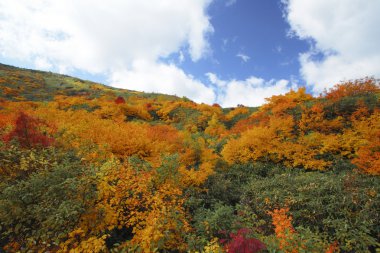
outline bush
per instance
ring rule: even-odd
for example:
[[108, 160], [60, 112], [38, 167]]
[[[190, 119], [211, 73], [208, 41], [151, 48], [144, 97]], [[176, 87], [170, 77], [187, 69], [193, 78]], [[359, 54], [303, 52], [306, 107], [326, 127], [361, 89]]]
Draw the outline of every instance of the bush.
[[306, 172], [300, 170], [291, 171], [265, 178], [253, 178], [245, 188], [241, 202], [243, 208], [255, 214], [258, 218], [266, 221], [266, 225], [262, 229], [267, 234], [271, 233], [269, 216], [268, 211], [286, 206], [290, 207], [290, 212], [293, 217], [293, 225], [307, 228], [316, 233], [324, 233], [328, 236], [329, 240], [338, 241], [340, 248], [347, 251], [363, 251], [376, 244], [376, 239], [380, 231], [380, 193], [380, 178], [356, 174], [352, 172], [345, 171], [338, 174], [331, 172], [324, 173], [316, 172]]
[[[0, 248], [11, 242], [16, 242], [20, 245], [25, 247], [30, 248], [34, 245], [44, 244], [45, 250], [48, 244], [57, 246], [78, 223], [81, 215], [85, 210], [90, 199], [94, 198], [95, 188], [90, 181], [91, 171], [70, 158], [65, 161], [62, 161], [58, 164], [52, 164], [51, 167], [31, 174], [30, 176], [14, 182], [2, 185], [0, 191]], [[86, 176], [83, 175], [86, 170]]]

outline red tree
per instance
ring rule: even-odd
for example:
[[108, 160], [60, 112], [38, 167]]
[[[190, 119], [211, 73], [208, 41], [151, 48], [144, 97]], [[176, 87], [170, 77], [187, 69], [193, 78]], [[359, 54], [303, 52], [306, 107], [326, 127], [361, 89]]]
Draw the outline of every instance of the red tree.
[[[266, 249], [266, 246], [260, 240], [253, 238], [249, 238], [248, 236], [250, 232], [250, 230], [246, 228], [243, 228], [238, 230], [236, 234], [234, 233], [230, 233], [229, 235], [230, 239], [225, 245], [225, 249], [230, 253], [254, 253], [259, 252], [262, 250]], [[223, 242], [225, 240], [222, 240], [222, 244]]]
[[22, 147], [28, 148], [36, 146], [41, 146], [46, 147], [52, 145], [54, 140], [45, 134], [41, 132], [41, 129], [44, 125], [46, 128], [47, 124], [39, 119], [37, 119], [28, 115], [23, 112], [21, 112], [17, 118], [15, 122], [15, 126], [13, 130], [2, 138], [6, 142], [13, 140], [11, 139], [16, 139]]
[[126, 102], [124, 98], [120, 96], [118, 96], [114, 102], [117, 104], [125, 104], [125, 102]]

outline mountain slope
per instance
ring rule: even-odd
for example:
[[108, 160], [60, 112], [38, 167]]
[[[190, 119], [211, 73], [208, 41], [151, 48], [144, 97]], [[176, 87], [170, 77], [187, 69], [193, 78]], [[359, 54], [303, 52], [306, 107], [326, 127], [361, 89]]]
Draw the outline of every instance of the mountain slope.
[[114, 93], [115, 95], [127, 97], [131, 96], [148, 97], [153, 97], [162, 96], [168, 99], [175, 100], [179, 99], [178, 97], [166, 95], [161, 95], [114, 88], [97, 83], [83, 80], [65, 75], [56, 74], [51, 72], [47, 72], [35, 70], [24, 69], [2, 64], [0, 62], [0, 83], [2, 91], [0, 97], [10, 100], [17, 101], [27, 100], [38, 101], [45, 101], [52, 100], [55, 95], [65, 95], [70, 96], [77, 95], [86, 96], [90, 98], [94, 97], [98, 97], [108, 92]]
[[380, 208], [380, 89], [378, 80], [367, 78], [339, 84], [319, 97], [308, 95], [304, 88], [267, 99], [267, 103], [258, 108], [222, 108], [218, 105], [197, 104], [185, 98], [117, 89], [67, 76], [0, 65], [0, 251], [14, 252], [224, 252], [300, 252], [373, 252], [379, 248]]

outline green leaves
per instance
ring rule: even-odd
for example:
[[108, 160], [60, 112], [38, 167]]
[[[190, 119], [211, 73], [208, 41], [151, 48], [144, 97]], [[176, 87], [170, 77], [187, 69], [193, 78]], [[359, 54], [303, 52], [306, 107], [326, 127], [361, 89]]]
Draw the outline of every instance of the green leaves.
[[[12, 241], [14, 239], [21, 243], [28, 238], [38, 242], [41, 240], [46, 242], [55, 240], [57, 238], [62, 238], [77, 225], [81, 214], [85, 212], [87, 203], [85, 199], [91, 196], [94, 198], [96, 193], [95, 189], [91, 188], [91, 176], [90, 171], [70, 158], [71, 162], [60, 161], [51, 163], [48, 169], [33, 172], [29, 177], [25, 177], [15, 182], [9, 183], [4, 185], [0, 194], [0, 223], [2, 228], [0, 231], [0, 238], [6, 240]], [[34, 151], [35, 157], [30, 160], [34, 160], [41, 156], [45, 151]], [[85, 170], [87, 175], [83, 177]], [[82, 198], [85, 193], [86, 198]]]
[[373, 245], [379, 232], [378, 222], [380, 217], [377, 211], [380, 207], [380, 178], [361, 175], [346, 171], [336, 174], [329, 172], [325, 173], [315, 172], [295, 172], [286, 172], [276, 175], [271, 178], [261, 178], [253, 179], [245, 188], [241, 203], [248, 208], [260, 218], [270, 222], [267, 211], [284, 206], [289, 206], [293, 221], [293, 226], [306, 226], [311, 229], [314, 233], [325, 232], [330, 241], [338, 240], [341, 249], [349, 251], [353, 250], [359, 252]]

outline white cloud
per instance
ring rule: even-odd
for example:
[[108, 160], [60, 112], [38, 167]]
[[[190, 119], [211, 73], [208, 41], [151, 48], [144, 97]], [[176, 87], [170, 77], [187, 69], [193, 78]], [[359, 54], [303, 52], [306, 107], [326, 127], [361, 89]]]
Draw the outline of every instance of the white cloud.
[[225, 4], [226, 7], [229, 7], [233, 5], [238, 1], [236, 0], [227, 0]]
[[38, 69], [43, 70], [48, 70], [52, 68], [52, 64], [46, 59], [44, 58], [36, 57], [34, 63], [35, 61], [35, 65]]
[[118, 87], [125, 88], [125, 83], [128, 83], [128, 89], [150, 92], [162, 93], [188, 97], [192, 99], [196, 102], [203, 102], [212, 103], [215, 99], [215, 95], [213, 89], [207, 87], [199, 81], [184, 73], [184, 71], [172, 64], [168, 65], [163, 63], [157, 64], [142, 60], [139, 60], [134, 62], [131, 69], [129, 70], [122, 69], [113, 71], [110, 81], [113, 86]]
[[[205, 10], [213, 0], [165, 0], [157, 1], [111, 0], [107, 1], [97, 0], [20, 0], [14, 1], [0, 0], [0, 54], [3, 58], [16, 60], [25, 62], [39, 68], [56, 70], [65, 73], [75, 70], [80, 70], [95, 74], [102, 74], [106, 73], [111, 77], [125, 72], [132, 76], [132, 71], [137, 70], [136, 62], [143, 61], [153, 68], [158, 69], [172, 69], [176, 66], [162, 64], [160, 60], [176, 53], [181, 55], [181, 50], [185, 50], [194, 62], [208, 54], [209, 48], [207, 36], [214, 31]], [[182, 74], [186, 84], [176, 83], [177, 89], [189, 92], [188, 83], [194, 83], [206, 87], [176, 67], [176, 71], [167, 71], [174, 75], [173, 80]], [[123, 88], [140, 87], [147, 87], [146, 83], [136, 84], [124, 78]], [[190, 97], [197, 92], [192, 92], [189, 97], [196, 100], [200, 97]], [[160, 75], [156, 75], [156, 82], [160, 82]], [[166, 89], [163, 84], [162, 92], [173, 89]]]
[[246, 63], [247, 62], [251, 59], [250, 58], [249, 56], [242, 53], [239, 53], [235, 56], [241, 58], [242, 61]]
[[185, 61], [185, 57], [183, 52], [181, 51], [179, 52], [178, 61], [180, 64], [184, 62]]
[[211, 83], [215, 85], [219, 88], [225, 88], [228, 83], [227, 81], [222, 80], [221, 81], [215, 73], [213, 73], [209, 72], [205, 74], [208, 78]]
[[217, 102], [224, 107], [234, 107], [240, 104], [247, 106], [259, 106], [265, 103], [265, 98], [268, 98], [274, 95], [279, 95], [288, 92], [291, 88], [295, 89], [296, 87], [290, 86], [288, 80], [280, 79], [282, 80], [266, 80], [252, 76], [244, 80], [222, 80], [217, 77], [214, 73], [206, 73], [207, 77], [209, 78], [210, 82], [217, 86], [221, 88], [217, 98]]
[[[357, 0], [283, 0], [286, 5], [286, 17], [291, 27], [293, 33], [301, 39], [311, 40], [313, 45], [309, 52], [306, 52], [300, 55], [301, 70], [300, 71], [305, 81], [313, 85], [314, 92], [318, 93], [340, 81], [350, 79], [361, 78], [367, 76], [380, 77], [380, 34], [377, 27], [380, 23], [380, 1], [372, 0], [367, 1]], [[323, 57], [318, 57], [321, 53]]]

